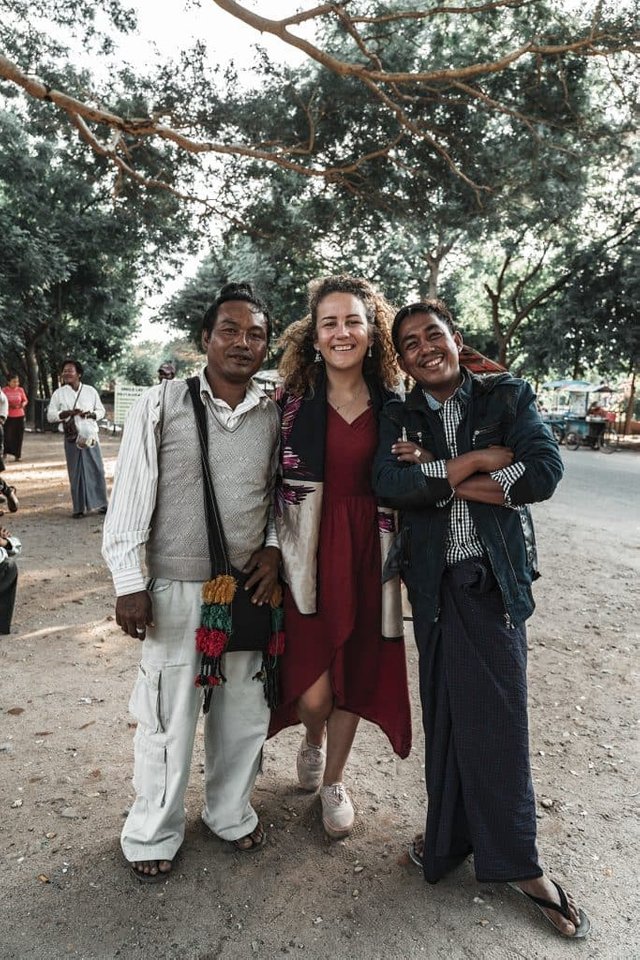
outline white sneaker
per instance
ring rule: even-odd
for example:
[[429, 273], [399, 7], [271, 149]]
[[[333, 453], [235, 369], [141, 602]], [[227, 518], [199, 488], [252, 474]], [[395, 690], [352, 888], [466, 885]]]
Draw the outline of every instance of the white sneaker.
[[302, 738], [296, 761], [297, 772], [300, 785], [304, 790], [315, 792], [322, 783], [326, 760], [326, 754], [323, 747], [309, 744], [305, 733]]
[[321, 787], [320, 794], [322, 805], [323, 825], [326, 833], [332, 839], [340, 839], [348, 836], [352, 829], [354, 821], [354, 810], [343, 782]]

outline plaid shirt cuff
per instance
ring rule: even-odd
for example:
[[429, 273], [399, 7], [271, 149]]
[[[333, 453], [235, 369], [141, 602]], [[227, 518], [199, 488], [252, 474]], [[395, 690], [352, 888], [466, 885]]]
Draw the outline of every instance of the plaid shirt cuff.
[[[438, 460], [427, 463], [420, 464], [424, 476], [441, 479], [448, 480], [446, 464], [446, 460]], [[446, 498], [435, 503], [436, 507], [443, 507], [453, 499], [455, 491], [451, 486], [451, 494]]]
[[521, 462], [516, 462], [504, 468], [494, 471], [490, 473], [491, 478], [500, 484], [504, 494], [504, 502], [506, 506], [512, 506], [510, 498], [510, 491], [513, 484], [525, 473], [525, 465]]

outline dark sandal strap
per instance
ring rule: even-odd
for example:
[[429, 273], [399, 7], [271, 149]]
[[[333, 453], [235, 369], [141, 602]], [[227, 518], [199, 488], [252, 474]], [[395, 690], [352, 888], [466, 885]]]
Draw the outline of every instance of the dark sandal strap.
[[545, 898], [535, 896], [522, 890], [522, 891], [528, 898], [539, 906], [545, 909], [549, 909], [559, 913], [565, 919], [569, 922], [574, 923], [570, 915], [568, 908], [568, 901], [565, 893], [562, 887], [556, 881], [551, 880], [555, 887], [560, 898], [560, 904], [553, 903]]

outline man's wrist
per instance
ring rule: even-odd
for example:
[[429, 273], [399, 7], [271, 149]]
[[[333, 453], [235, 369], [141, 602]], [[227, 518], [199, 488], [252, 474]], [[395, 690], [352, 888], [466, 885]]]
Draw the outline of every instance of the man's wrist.
[[141, 592], [146, 591], [146, 583], [145, 578], [142, 572], [138, 567], [133, 569], [112, 572], [112, 576], [116, 595], [118, 597]]

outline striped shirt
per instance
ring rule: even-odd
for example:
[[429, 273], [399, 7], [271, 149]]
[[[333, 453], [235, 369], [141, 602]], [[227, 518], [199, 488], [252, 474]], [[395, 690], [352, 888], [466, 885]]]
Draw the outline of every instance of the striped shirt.
[[[155, 506], [158, 479], [157, 454], [158, 433], [161, 413], [162, 384], [158, 384], [142, 395], [130, 412], [126, 425], [127, 441], [121, 448], [116, 469], [116, 481], [103, 532], [103, 556], [112, 574], [116, 595], [121, 596], [145, 590], [146, 584], [141, 562], [141, 547], [149, 540], [151, 520]], [[254, 381], [249, 381], [244, 399], [233, 409], [222, 399], [214, 397], [203, 370], [200, 376], [202, 394], [206, 393], [214, 406], [217, 419], [228, 429], [232, 429], [243, 415], [256, 406], [265, 401], [265, 394]], [[270, 512], [266, 532], [265, 546], [279, 547], [272, 507]], [[140, 472], [141, 452], [145, 471]]]
[[[456, 499], [453, 490], [447, 499], [438, 502], [435, 506], [442, 507], [451, 503], [445, 558], [446, 565], [451, 565], [463, 560], [481, 556], [486, 553], [470, 513], [468, 502], [462, 499]], [[457, 431], [464, 414], [464, 404], [460, 399], [457, 391], [442, 404], [425, 391], [424, 395], [429, 408], [438, 413], [442, 423], [449, 452], [451, 458], [458, 457], [457, 440]], [[510, 506], [509, 494], [512, 484], [525, 473], [525, 465], [521, 462], [516, 462], [502, 469], [491, 472], [490, 476], [503, 488], [505, 505]], [[448, 480], [446, 460], [438, 460], [420, 465], [425, 476]]]

